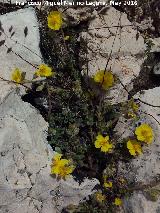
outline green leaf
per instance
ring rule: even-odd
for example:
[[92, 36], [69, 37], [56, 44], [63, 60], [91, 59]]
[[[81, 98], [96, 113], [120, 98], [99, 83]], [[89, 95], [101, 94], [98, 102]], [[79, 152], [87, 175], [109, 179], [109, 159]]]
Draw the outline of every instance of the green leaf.
[[62, 152], [60, 148], [59, 147], [55, 147], [55, 152], [57, 152], [61, 154], [62, 154]]

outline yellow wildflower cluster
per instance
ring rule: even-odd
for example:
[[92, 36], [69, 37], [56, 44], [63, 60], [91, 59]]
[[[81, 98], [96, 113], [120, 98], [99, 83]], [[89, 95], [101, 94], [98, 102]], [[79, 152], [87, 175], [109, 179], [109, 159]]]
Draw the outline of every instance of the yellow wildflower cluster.
[[[43, 77], [49, 77], [54, 75], [54, 72], [51, 70], [53, 69], [48, 66], [49, 65], [41, 64], [35, 72], [34, 74], [38, 77], [38, 76]], [[27, 81], [25, 78], [25, 73], [23, 72], [18, 68], [14, 69], [11, 75], [11, 80], [18, 84], [21, 84], [26, 82], [30, 82], [32, 81]]]
[[[99, 192], [99, 191], [95, 193], [96, 200], [100, 203], [102, 203], [106, 201], [106, 197], [103, 193], [102, 195], [102, 192]], [[121, 199], [117, 197], [114, 199], [114, 204], [117, 206], [121, 206], [122, 204], [122, 199]]]
[[53, 158], [51, 166], [51, 174], [57, 175], [58, 178], [62, 178], [65, 179], [69, 177], [72, 172], [73, 172], [75, 168], [72, 164], [70, 160], [60, 158], [62, 157], [62, 154], [56, 153]]
[[48, 16], [48, 27], [53, 30], [59, 30], [61, 28], [62, 24], [62, 14], [58, 11], [51, 11]]
[[111, 71], [99, 70], [94, 76], [94, 81], [100, 84], [104, 90], [106, 90], [111, 87], [112, 87], [114, 82], [114, 78], [112, 73]]
[[142, 124], [136, 128], [135, 133], [135, 134], [137, 138], [137, 141], [136, 139], [134, 140], [129, 140], [127, 143], [127, 147], [131, 155], [135, 156], [138, 155], [142, 154], [142, 149], [141, 142], [147, 143], [148, 144], [152, 143], [152, 142], [154, 138], [153, 130], [152, 129], [148, 124], [144, 123]]
[[110, 152], [111, 151], [113, 147], [109, 140], [109, 136], [104, 137], [100, 134], [96, 137], [95, 146], [97, 148], [101, 148], [101, 151], [104, 152]]

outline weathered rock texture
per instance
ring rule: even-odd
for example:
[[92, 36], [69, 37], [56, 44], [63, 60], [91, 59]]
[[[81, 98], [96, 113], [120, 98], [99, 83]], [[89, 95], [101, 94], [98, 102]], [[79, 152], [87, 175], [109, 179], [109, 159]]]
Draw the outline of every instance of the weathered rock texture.
[[[4, 31], [0, 37], [0, 41], [6, 40], [5, 41], [4, 45], [0, 46], [0, 76], [7, 80], [11, 80], [11, 73], [15, 68], [19, 68], [24, 72], [26, 72], [26, 79], [32, 79], [36, 66], [42, 63], [41, 53], [39, 47], [39, 37], [38, 24], [34, 9], [32, 8], [28, 8], [26, 9], [20, 10], [0, 16], [0, 20], [2, 24]], [[1, 97], [0, 103], [3, 99], [15, 86], [14, 84], [8, 84], [8, 82], [0, 81], [0, 99]], [[11, 48], [9, 53], [7, 53], [8, 48]]]
[[[126, 164], [120, 163], [119, 168], [119, 172], [124, 174], [128, 181], [135, 184], [135, 186], [139, 186], [139, 190], [133, 194], [130, 198], [125, 200], [124, 209], [125, 207], [125, 212], [142, 213], [155, 212], [159, 212], [160, 208], [160, 201], [159, 199], [155, 202], [148, 201], [144, 196], [142, 192], [145, 190], [143, 187], [145, 185], [152, 186], [145, 189], [150, 189], [154, 185], [159, 185], [160, 181], [159, 176], [160, 178], [160, 160], [159, 156], [160, 152], [160, 145], [159, 141], [160, 133], [160, 116], [159, 118], [160, 112], [160, 88], [158, 87], [156, 88], [144, 91], [144, 93], [135, 95], [135, 98], [139, 98], [144, 102], [149, 104], [140, 103], [140, 109], [139, 111], [140, 115], [140, 119], [135, 126], [133, 121], [128, 121], [122, 118], [117, 125], [115, 130], [117, 130], [118, 135], [121, 135], [121, 139], [124, 138], [128, 138], [134, 135], [135, 127], [141, 123], [148, 123], [152, 128], [154, 132], [154, 140], [152, 144], [147, 146], [143, 147], [143, 154], [133, 159], [130, 163]], [[160, 187], [157, 188], [160, 190]]]
[[86, 180], [80, 185], [72, 179], [65, 181], [58, 181], [50, 176], [50, 169], [51, 159], [54, 153], [48, 145], [46, 140], [48, 124], [44, 120], [40, 114], [29, 104], [22, 101], [20, 97], [13, 91], [0, 106], [0, 212], [19, 213], [26, 212], [34, 213], [38, 212], [45, 213], [57, 213], [64, 207], [70, 204], [78, 204], [85, 197], [92, 193], [92, 188], [99, 182], [95, 180]]
[[111, 6], [103, 15], [98, 13], [97, 14], [95, 19], [91, 20], [89, 25], [88, 32], [82, 32], [80, 38], [81, 43], [86, 43], [85, 50], [87, 45], [86, 55], [83, 53], [84, 49], [82, 47], [82, 62], [84, 59], [84, 65], [82, 64], [83, 71], [88, 73], [91, 77], [98, 69], [104, 69], [108, 63], [107, 70], [112, 70], [113, 73], [118, 76], [121, 82], [116, 84], [112, 90], [111, 88], [110, 94], [108, 98], [114, 103], [120, 102], [123, 100], [127, 100], [128, 94], [122, 85], [122, 84], [126, 86], [131, 91], [132, 87], [131, 81], [139, 74], [142, 64], [144, 60], [144, 51], [145, 49], [144, 40], [142, 36], [137, 37], [137, 31], [132, 24], [127, 18], [127, 15], [118, 11]]
[[143, 193], [140, 192], [136, 193], [138, 192], [134, 193], [133, 194], [133, 195], [125, 200], [124, 203], [125, 209], [125, 213], [159, 213], [160, 211], [160, 199], [157, 200], [157, 202], [153, 202], [149, 200], [148, 200], [144, 197]]

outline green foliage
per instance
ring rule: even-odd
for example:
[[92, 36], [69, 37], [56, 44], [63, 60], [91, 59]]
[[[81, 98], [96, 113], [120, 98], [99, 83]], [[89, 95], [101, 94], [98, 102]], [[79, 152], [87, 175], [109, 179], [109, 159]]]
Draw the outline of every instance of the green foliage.
[[147, 36], [145, 39], [146, 48], [145, 53], [148, 57], [151, 52], [151, 50], [154, 45], [154, 44], [151, 39], [150, 40]]
[[[94, 94], [90, 90], [86, 90], [84, 82], [84, 78], [82, 77], [73, 81], [72, 78], [76, 77], [71, 75], [67, 77], [62, 73], [57, 76], [55, 81], [62, 81], [68, 82], [64, 85], [62, 84], [63, 88], [49, 88], [53, 93], [54, 99], [52, 99], [52, 112], [49, 118], [49, 126], [50, 144], [54, 147], [59, 147], [63, 154], [64, 154], [68, 157], [70, 157], [77, 163], [78, 167], [86, 166], [84, 161], [86, 160], [88, 153], [94, 150], [94, 144], [95, 138], [98, 132], [107, 133], [109, 130], [110, 125], [107, 125], [110, 120], [110, 118], [114, 118], [115, 114], [114, 110], [109, 106], [105, 105], [101, 106], [99, 101]], [[53, 83], [60, 85], [56, 82]]]

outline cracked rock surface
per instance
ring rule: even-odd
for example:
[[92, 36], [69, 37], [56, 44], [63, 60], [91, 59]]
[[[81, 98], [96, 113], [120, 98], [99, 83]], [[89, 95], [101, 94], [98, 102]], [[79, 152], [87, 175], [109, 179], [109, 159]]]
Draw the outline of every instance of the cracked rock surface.
[[144, 102], [148, 103], [149, 105], [140, 102], [140, 107], [139, 111], [140, 115], [140, 119], [134, 126], [134, 122], [130, 120], [127, 120], [122, 117], [119, 121], [115, 129], [120, 137], [123, 135], [123, 138], [127, 138], [133, 136], [136, 127], [141, 123], [148, 123], [152, 128], [154, 132], [154, 139], [153, 143], [147, 146], [143, 147], [143, 154], [135, 158], [129, 163], [125, 164], [121, 163], [119, 165], [119, 173], [125, 175], [125, 176], [129, 183], [134, 183], [139, 189], [134, 192], [129, 198], [124, 199], [124, 206], [125, 212], [142, 213], [149, 213], [147, 212], [160, 213], [160, 205], [159, 192], [157, 195], [157, 199], [153, 201], [146, 196], [145, 191], [142, 186], [146, 185], [150, 185], [148, 189], [150, 193], [156, 189], [152, 189], [152, 185], [156, 186], [157, 193], [160, 189], [160, 184], [159, 186], [160, 181], [159, 176], [160, 178], [160, 145], [159, 141], [160, 133], [160, 102], [160, 87], [156, 87], [156, 88], [142, 91], [144, 93], [137, 93], [134, 98], [139, 98]]
[[5, 100], [0, 106], [0, 213], [8, 212], [11, 213], [35, 213], [39, 212], [44, 213], [57, 213], [64, 207], [70, 204], [77, 204], [90, 194], [94, 192], [91, 191], [98, 182], [96, 179], [90, 180], [86, 179], [80, 185], [72, 179], [65, 181], [58, 181], [50, 176], [50, 166], [53, 153], [46, 140], [48, 124], [44, 120], [37, 110], [34, 109], [30, 104], [23, 102], [14, 90]]
[[[91, 77], [95, 74], [97, 70], [104, 70], [107, 63], [108, 63], [107, 70], [112, 70], [113, 73], [118, 76], [122, 84], [118, 83], [111, 89], [110, 93], [107, 97], [113, 104], [124, 101], [128, 99], [128, 94], [122, 85], [123, 83], [129, 91], [132, 89], [132, 80], [139, 75], [140, 70], [142, 65], [144, 61], [144, 55], [145, 47], [144, 40], [142, 36], [136, 38], [137, 30], [133, 25], [127, 18], [126, 14], [118, 11], [112, 7], [109, 7], [105, 13], [101, 14], [97, 13], [96, 18], [90, 21], [88, 29], [88, 32], [82, 32], [80, 36], [80, 41], [85, 44], [85, 50], [87, 46], [86, 54], [80, 54], [82, 61], [82, 66], [83, 72], [88, 73]], [[86, 63], [83, 66], [83, 61]], [[108, 62], [107, 62], [110, 57], [109, 64]], [[121, 27], [115, 27], [117, 26], [123, 26]], [[82, 47], [82, 53], [84, 50]]]
[[[0, 76], [7, 80], [11, 80], [11, 73], [15, 68], [19, 68], [24, 72], [26, 72], [26, 79], [32, 79], [34, 71], [37, 68], [33, 67], [42, 63], [42, 59], [39, 47], [39, 43], [40, 39], [39, 40], [38, 22], [33, 8], [27, 8], [25, 9], [21, 9], [14, 12], [9, 13], [0, 16], [0, 20], [4, 31], [0, 37], [0, 41], [5, 41], [4, 45], [0, 46]], [[6, 95], [15, 88], [15, 84], [9, 84], [3, 81], [0, 81], [0, 102], [2, 102]], [[20, 92], [24, 93], [24, 89], [22, 87]]]

